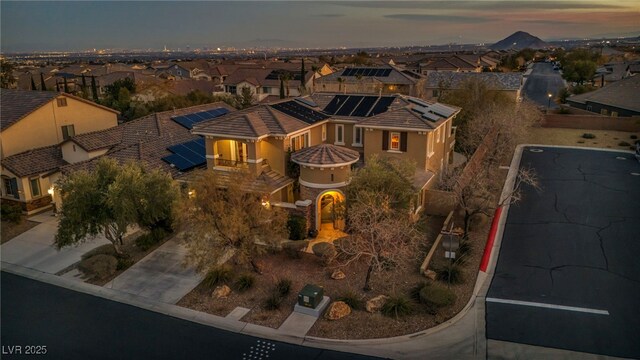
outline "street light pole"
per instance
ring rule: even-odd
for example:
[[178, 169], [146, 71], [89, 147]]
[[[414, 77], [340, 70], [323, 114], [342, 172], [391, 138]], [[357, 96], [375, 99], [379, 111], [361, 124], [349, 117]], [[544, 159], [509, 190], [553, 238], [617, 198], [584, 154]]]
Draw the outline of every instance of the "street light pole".
[[548, 105], [547, 112], [549, 112], [550, 108], [550, 104], [552, 96], [552, 94], [550, 93], [548, 93]]

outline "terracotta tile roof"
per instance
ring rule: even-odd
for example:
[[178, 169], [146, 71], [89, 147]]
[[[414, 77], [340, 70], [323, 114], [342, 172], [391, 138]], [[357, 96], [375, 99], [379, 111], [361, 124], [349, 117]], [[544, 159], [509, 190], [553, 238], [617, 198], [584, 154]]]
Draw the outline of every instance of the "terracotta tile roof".
[[[1, 129], [4, 130], [29, 114], [48, 103], [61, 94], [50, 91], [12, 90], [14, 89], [0, 89], [0, 119]], [[38, 79], [34, 79], [36, 82]]]
[[[271, 194], [280, 189], [294, 182], [294, 180], [286, 176], [280, 174], [272, 170], [267, 172], [263, 172], [249, 184], [245, 188], [251, 192], [263, 194]], [[236, 181], [236, 172], [232, 171], [217, 171], [217, 180], [221, 187], [225, 187], [231, 182]]]
[[[426, 106], [419, 105], [412, 101], [413, 98], [406, 96], [398, 96], [405, 101], [405, 105], [399, 106], [393, 106], [387, 111], [371, 117], [363, 118], [355, 125], [359, 127], [367, 127], [421, 131], [430, 131], [436, 128], [449, 118], [456, 115], [460, 110], [460, 108], [435, 102], [430, 103], [415, 99]], [[428, 112], [428, 118], [422, 115], [424, 111]]]
[[488, 72], [478, 73], [470, 72], [466, 73], [450, 72], [431, 72], [427, 75], [426, 88], [438, 88], [442, 87], [448, 89], [457, 89], [461, 87], [465, 81], [472, 80], [478, 80], [486, 84], [491, 90], [517, 90], [521, 88], [523, 80], [522, 73], [502, 73]]
[[306, 148], [305, 148], [295, 152], [291, 155], [291, 160], [299, 164], [310, 165], [316, 165], [320, 166], [327, 165], [347, 165], [358, 161], [360, 155], [357, 151], [346, 148], [347, 147], [336, 146], [332, 144], [322, 144]]
[[51, 171], [56, 170], [60, 167], [68, 164], [62, 157], [62, 150], [56, 145], [40, 148], [39, 148], [20, 153], [7, 157], [2, 160], [2, 166], [9, 170], [18, 177], [23, 177], [47, 173]]
[[373, 68], [380, 69], [389, 68], [392, 70], [388, 76], [363, 76], [359, 78], [356, 76], [347, 76], [343, 75], [345, 69], [326, 75], [316, 79], [316, 85], [317, 87], [324, 82], [337, 82], [338, 77], [344, 79], [345, 83], [364, 83], [371, 82], [387, 84], [404, 85], [411, 85], [416, 83], [416, 79], [403, 74], [402, 71], [395, 67], [391, 66], [374, 67], [358, 66], [356, 68]]
[[[105, 155], [122, 163], [133, 160], [138, 160], [142, 161], [151, 167], [160, 169], [169, 173], [175, 178], [182, 174], [176, 169], [161, 159], [172, 153], [166, 149], [171, 146], [200, 138], [193, 134], [189, 130], [170, 119], [175, 116], [179, 116], [220, 107], [233, 111], [233, 107], [221, 102], [214, 103], [199, 105], [187, 108], [167, 111], [154, 114], [132, 121], [125, 123], [114, 128], [75, 137], [68, 141], [73, 141], [95, 150], [106, 144], [110, 148]], [[91, 169], [99, 157], [87, 161], [65, 166], [61, 169], [64, 174], [81, 169]]]

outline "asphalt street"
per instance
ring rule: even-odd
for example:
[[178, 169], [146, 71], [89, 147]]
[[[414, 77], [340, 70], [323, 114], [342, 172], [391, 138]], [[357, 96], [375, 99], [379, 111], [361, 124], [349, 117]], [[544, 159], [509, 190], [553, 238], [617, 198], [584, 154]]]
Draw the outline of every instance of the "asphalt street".
[[[259, 360], [300, 359], [375, 359], [366, 356], [300, 346], [233, 333], [142, 309], [3, 272], [1, 272], [1, 285], [2, 359], [40, 358], [45, 359], [235, 359]], [[44, 351], [45, 355], [27, 355], [25, 351]]]
[[521, 166], [535, 169], [540, 181], [541, 191], [528, 187], [524, 189], [524, 200], [509, 209], [495, 274], [487, 296], [487, 338], [517, 343], [629, 358], [640, 358], [640, 268], [638, 260], [640, 249], [640, 165], [631, 153], [541, 147], [542, 152], [531, 152], [532, 148], [524, 148]]
[[[550, 106], [552, 109], [559, 107], [554, 101], [560, 90], [564, 87], [564, 83], [559, 71], [553, 69], [553, 65], [550, 63], [541, 63], [534, 63], [532, 71], [524, 85], [523, 91], [524, 97], [534, 102], [542, 107]], [[549, 103], [548, 93], [553, 95]]]

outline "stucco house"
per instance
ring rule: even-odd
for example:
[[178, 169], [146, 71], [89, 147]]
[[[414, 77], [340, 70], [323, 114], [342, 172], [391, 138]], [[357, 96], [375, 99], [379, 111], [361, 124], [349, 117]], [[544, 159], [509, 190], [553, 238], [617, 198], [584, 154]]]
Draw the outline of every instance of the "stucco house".
[[68, 139], [81, 134], [117, 127], [117, 111], [69, 94], [52, 92], [13, 90], [3, 89], [0, 93], [0, 105], [3, 109], [0, 113], [2, 137], [1, 150], [2, 202], [16, 202], [28, 213], [51, 204], [51, 197], [48, 191], [52, 184], [49, 180], [50, 172], [65, 163], [58, 145]]
[[416, 96], [421, 75], [408, 70], [404, 70], [391, 66], [385, 66], [383, 67], [348, 67], [344, 69], [319, 78], [315, 80], [315, 92], [342, 93], [392, 94], [400, 93], [400, 94]]
[[[350, 180], [352, 168], [363, 165], [371, 155], [415, 161], [416, 169], [413, 184], [416, 191], [415, 205], [418, 209], [424, 205], [424, 190], [435, 183], [434, 179], [444, 170], [452, 156], [455, 134], [452, 121], [460, 109], [397, 94], [384, 96], [355, 94], [315, 94], [312, 96], [285, 100], [269, 104], [259, 105], [196, 124], [191, 132], [205, 137], [207, 169], [218, 172], [222, 181], [233, 181], [234, 170], [245, 169], [257, 176], [252, 190], [261, 193], [265, 204], [293, 209], [306, 214], [310, 229], [321, 229], [322, 222], [330, 220], [322, 212], [328, 205], [345, 200], [344, 190]], [[299, 173], [292, 171], [294, 163], [299, 166]]]
[[521, 93], [524, 82], [524, 78], [522, 73], [474, 72], [431, 72], [426, 77], [426, 81], [424, 84], [424, 97], [429, 100], [432, 99], [437, 99], [441, 96], [443, 92], [460, 89], [464, 86], [465, 82], [472, 81], [478, 81], [484, 83], [488, 89], [506, 94], [507, 96], [515, 101], [521, 100]]

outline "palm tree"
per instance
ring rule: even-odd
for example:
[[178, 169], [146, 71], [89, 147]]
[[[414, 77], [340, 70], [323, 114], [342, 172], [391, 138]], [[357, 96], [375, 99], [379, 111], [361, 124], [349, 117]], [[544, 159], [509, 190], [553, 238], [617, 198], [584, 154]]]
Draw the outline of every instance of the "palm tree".
[[288, 97], [289, 97], [289, 82], [292, 78], [291, 73], [287, 71], [286, 71], [282, 73], [281, 79], [284, 83], [285, 89], [285, 96]]

